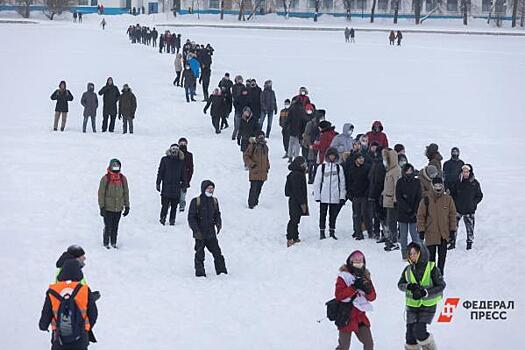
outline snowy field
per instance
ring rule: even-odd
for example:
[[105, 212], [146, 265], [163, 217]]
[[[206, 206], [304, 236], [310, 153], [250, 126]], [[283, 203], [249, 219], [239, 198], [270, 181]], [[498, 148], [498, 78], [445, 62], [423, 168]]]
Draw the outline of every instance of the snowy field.
[[[301, 221], [301, 243], [287, 250], [284, 237], [289, 213], [283, 187], [288, 172], [276, 119], [269, 143], [272, 167], [258, 208], [247, 210], [248, 179], [237, 146], [230, 140], [230, 131], [215, 136], [209, 116], [202, 113], [203, 103], [186, 104], [182, 89], [173, 87], [173, 55], [160, 54], [150, 47], [130, 44], [125, 34], [128, 18], [109, 17], [106, 32], [98, 27], [99, 17], [86, 17], [84, 25], [62, 22], [18, 25], [0, 23], [0, 136], [0, 233], [1, 297], [0, 340], [1, 349], [46, 349], [50, 336], [38, 331], [37, 324], [47, 285], [53, 280], [55, 259], [72, 243], [82, 244], [87, 253], [86, 277], [93, 290], [100, 290], [99, 320], [94, 330], [100, 342], [92, 349], [327, 349], [335, 348], [338, 333], [329, 321], [315, 322], [325, 316], [324, 302], [332, 297], [339, 266], [354, 249], [364, 250], [378, 296], [370, 316], [376, 349], [401, 349], [404, 343], [404, 295], [397, 290], [397, 281], [404, 266], [399, 252], [384, 253], [382, 246], [368, 240], [356, 242], [351, 238], [351, 207], [344, 207], [338, 221], [338, 240], [318, 241], [318, 206], [310, 197], [311, 216]], [[447, 257], [445, 297], [488, 300], [515, 300], [516, 308], [506, 321], [472, 321], [465, 309], [457, 309], [452, 323], [431, 325], [440, 349], [455, 350], [520, 348], [525, 283], [521, 266], [524, 256], [523, 211], [525, 159], [523, 137], [525, 110], [522, 81], [525, 74], [525, 38], [416, 34], [405, 35], [403, 47], [389, 47], [384, 33], [360, 33], [355, 45], [344, 44], [343, 33], [195, 28], [184, 28], [181, 36], [215, 46], [211, 85], [215, 86], [226, 71], [263, 81], [272, 78], [280, 107], [285, 98], [294, 96], [299, 86], [308, 86], [312, 100], [341, 131], [343, 122], [353, 122], [358, 133], [368, 131], [373, 120], [381, 119], [391, 144], [404, 143], [409, 161], [419, 168], [425, 165], [424, 146], [435, 141], [446, 159], [452, 146], [460, 147], [464, 161], [472, 163], [485, 195], [478, 211], [474, 250], [466, 253], [464, 225], [459, 231], [458, 248]], [[158, 163], [168, 147], [182, 136], [189, 138], [189, 150], [194, 153], [196, 171], [187, 197], [195, 197], [204, 178], [215, 181], [223, 217], [223, 229], [219, 237], [230, 275], [215, 277], [210, 254], [206, 260], [208, 279], [195, 279], [193, 267], [193, 240], [185, 216], [178, 216], [175, 228], [158, 224], [160, 199], [154, 187]], [[119, 123], [114, 134], [82, 134], [80, 97], [88, 82], [94, 82], [97, 91], [111, 75], [119, 88], [127, 82], [139, 100], [134, 135], [122, 135]], [[118, 252], [102, 248], [102, 221], [98, 213], [97, 196], [98, 183], [112, 157], [119, 158], [130, 185], [131, 214], [121, 220]], [[62, 79], [76, 98], [71, 104], [66, 133], [52, 132], [54, 103], [48, 98]], [[362, 348], [354, 338], [352, 349]], [[102, 120], [99, 107], [97, 129]]]

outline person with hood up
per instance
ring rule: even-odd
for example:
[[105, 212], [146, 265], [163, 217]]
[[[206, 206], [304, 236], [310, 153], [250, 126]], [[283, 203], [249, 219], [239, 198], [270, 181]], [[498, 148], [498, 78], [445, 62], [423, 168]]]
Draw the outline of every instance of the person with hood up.
[[443, 178], [446, 190], [451, 190], [454, 186], [459, 181], [462, 170], [464, 163], [459, 157], [460, 155], [460, 151], [458, 147], [453, 147], [451, 150], [451, 158], [443, 164]]
[[264, 88], [261, 94], [261, 115], [259, 124], [262, 131], [265, 119], [267, 118], [266, 138], [270, 138], [271, 126], [272, 128], [273, 115], [277, 115], [277, 106], [275, 94], [274, 90], [272, 88], [272, 80], [267, 80], [264, 84]]
[[383, 149], [388, 148], [388, 139], [386, 135], [383, 131], [383, 126], [381, 122], [379, 121], [374, 121], [372, 125], [372, 129], [366, 134], [368, 138], [368, 142], [371, 143], [375, 141], [376, 142], [380, 145]]
[[288, 117], [286, 118], [285, 125], [290, 135], [288, 149], [288, 153], [289, 163], [291, 163], [294, 158], [300, 155], [301, 143], [302, 135], [303, 135], [306, 123], [306, 114], [305, 109], [299, 99], [295, 98], [294, 97], [288, 110]]
[[185, 90], [185, 94], [187, 103], [189, 104], [190, 100], [195, 102], [195, 93], [196, 77], [191, 69], [189, 64], [186, 64], [184, 70], [182, 74], [182, 80], [181, 84], [182, 84]]
[[294, 98], [298, 100], [303, 106], [304, 107], [308, 104], [310, 104], [310, 100], [308, 95], [308, 91], [306, 87], [302, 86], [304, 87], [300, 87], [298, 95], [297, 94]]
[[415, 178], [414, 167], [408, 163], [402, 168], [402, 178], [397, 181], [396, 190], [397, 216], [400, 238], [402, 259], [407, 261], [407, 249], [408, 233], [410, 233], [411, 239], [414, 242], [420, 242], [416, 226], [416, 216], [419, 204], [421, 200], [421, 185], [419, 179]]
[[347, 198], [352, 202], [353, 222], [353, 227], [354, 231], [353, 236], [356, 240], [360, 240], [364, 239], [362, 227], [363, 222], [370, 238], [374, 237], [368, 209], [369, 174], [370, 170], [370, 166], [367, 164], [363, 155], [359, 153], [352, 158], [354, 164], [350, 167], [344, 167], [345, 171], [345, 175]]
[[329, 214], [329, 236], [337, 240], [335, 235], [336, 227], [336, 220], [342, 206], [346, 200], [346, 188], [344, 171], [338, 161], [338, 154], [337, 150], [333, 148], [329, 148], [326, 152], [326, 156], [323, 163], [319, 165], [319, 168], [316, 173], [314, 181], [314, 195], [315, 201], [320, 203], [320, 216], [319, 221], [320, 235], [320, 239], [325, 239], [326, 223], [326, 218], [328, 212]]
[[[371, 167], [369, 173], [369, 182], [368, 199], [369, 215], [371, 222], [374, 237], [377, 243], [383, 243], [386, 241], [381, 227], [384, 226], [386, 216], [384, 208], [382, 206], [382, 201], [381, 199], [385, 181], [386, 171], [385, 167], [383, 163], [381, 146], [375, 146], [376, 148], [375, 152], [371, 156]], [[375, 147], [372, 144], [371, 150]]]
[[342, 162], [345, 162], [353, 148], [353, 141], [352, 134], [354, 130], [353, 124], [349, 123], [345, 123], [343, 126], [343, 132], [333, 138], [331, 145], [331, 147], [336, 148], [339, 154], [339, 156]]
[[[96, 323], [98, 316], [95, 293], [91, 291], [87, 284], [81, 282], [83, 277], [81, 269], [81, 263], [75, 259], [69, 259], [64, 262], [61, 275], [55, 283], [49, 285], [39, 321], [39, 330], [47, 332], [50, 325], [52, 330], [51, 347], [52, 350], [86, 350], [91, 342], [97, 342], [93, 333], [93, 328]], [[67, 301], [68, 294], [73, 299], [82, 316], [76, 320], [79, 324], [73, 325], [62, 317], [67, 316], [62, 312], [61, 304]], [[78, 329], [78, 335], [71, 330]]]
[[221, 119], [226, 113], [226, 105], [224, 96], [221, 94], [221, 90], [219, 88], [215, 88], [211, 97], [207, 99], [207, 102], [203, 110], [203, 113], [206, 114], [209, 107], [211, 107], [210, 113], [212, 118], [212, 124], [215, 129], [215, 134], [220, 134], [221, 132], [219, 123]]
[[108, 129], [108, 119], [110, 119], [109, 126], [109, 132], [114, 132], [114, 128], [117, 115], [117, 104], [119, 100], [120, 93], [118, 88], [114, 85], [113, 80], [110, 76], [107, 80], [106, 85], [101, 88], [98, 93], [101, 96], [103, 96], [103, 117], [102, 132], [106, 132]]
[[68, 109], [68, 102], [73, 100], [73, 96], [70, 91], [66, 87], [66, 82], [62, 80], [59, 84], [59, 88], [54, 91], [50, 98], [56, 102], [54, 120], [53, 130], [57, 131], [60, 118], [61, 118], [61, 126], [60, 130], [64, 131], [67, 119]]
[[85, 133], [87, 124], [89, 118], [91, 118], [92, 129], [93, 133], [96, 133], [96, 113], [98, 106], [98, 98], [94, 90], [94, 84], [90, 82], [87, 85], [87, 91], [84, 92], [81, 98], [81, 104], [84, 108], [83, 115], [83, 133]]
[[446, 259], [447, 249], [447, 244], [451, 237], [455, 237], [455, 233], [457, 230], [457, 224], [456, 217], [457, 213], [453, 198], [445, 192], [443, 181], [439, 176], [432, 180], [432, 190], [429, 194], [425, 194], [419, 204], [417, 215], [417, 228], [421, 240], [423, 240], [429, 251], [429, 260], [435, 262], [437, 252], [437, 264], [443, 276]]
[[398, 164], [397, 153], [392, 149], [388, 148], [382, 150], [383, 160], [386, 171], [383, 193], [383, 206], [386, 210], [386, 227], [387, 231], [385, 235], [387, 239], [385, 243], [385, 250], [390, 251], [399, 249], [399, 245], [397, 243], [398, 237], [398, 233], [396, 211], [396, 190], [397, 182], [401, 177], [401, 170]]
[[427, 194], [431, 193], [432, 189], [432, 181], [434, 178], [439, 177], [439, 172], [437, 168], [433, 165], [426, 165], [418, 174], [418, 179], [420, 180], [422, 196], [424, 196]]
[[[55, 282], [58, 282], [60, 280], [64, 280], [64, 270], [63, 268], [65, 263], [69, 260], [77, 260], [81, 268], [85, 267], [85, 262], [86, 258], [84, 249], [80, 246], [76, 244], [72, 244], [74, 245], [69, 246], [66, 251], [62, 253], [58, 260], [56, 261], [56, 265], [57, 271], [55, 277]], [[85, 279], [81, 270], [80, 269], [79, 280], [81, 284], [87, 284]]]
[[443, 159], [442, 155], [439, 153], [438, 146], [437, 144], [431, 143], [430, 145], [426, 147], [425, 154], [425, 155], [429, 161], [428, 165], [434, 165], [438, 170], [438, 174], [441, 178], [442, 174], [442, 167], [441, 162]]
[[213, 196], [215, 188], [215, 184], [209, 180], [204, 180], [201, 184], [201, 194], [190, 202], [190, 206], [188, 214], [188, 223], [193, 232], [193, 236], [195, 240], [195, 253], [194, 264], [196, 277], [206, 277], [204, 264], [205, 254], [204, 249], [206, 248], [213, 255], [216, 274], [219, 275], [223, 273], [227, 274], [224, 258], [220, 249], [217, 237], [222, 227], [222, 223], [221, 214], [217, 198]]
[[307, 155], [308, 171], [308, 183], [313, 184], [315, 176], [317, 165], [318, 151], [311, 147], [315, 141], [319, 140], [320, 132], [319, 123], [325, 119], [326, 110], [321, 109], [314, 112], [310, 120], [306, 124], [305, 129], [303, 134], [302, 145], [304, 150], [305, 147], [308, 151]]
[[169, 223], [172, 227], [175, 223], [177, 209], [180, 199], [181, 193], [185, 188], [187, 184], [186, 175], [186, 171], [185, 156], [178, 144], [172, 144], [166, 152], [166, 155], [161, 159], [158, 170], [156, 182], [156, 190], [161, 193], [161, 202], [160, 223], [165, 226], [168, 210], [171, 208], [169, 219]]
[[290, 171], [286, 179], [285, 190], [285, 196], [289, 198], [288, 202], [289, 216], [289, 221], [287, 227], [287, 232], [286, 236], [287, 240], [287, 247], [289, 247], [296, 243], [300, 242], [298, 227], [302, 216], [308, 216], [309, 214], [306, 178], [305, 174], [307, 170], [307, 163], [303, 156], [297, 156], [288, 167]]
[[416, 242], [411, 242], [408, 246], [408, 260], [409, 264], [404, 269], [398, 282], [398, 289], [405, 293], [406, 313], [406, 339], [405, 350], [438, 350], [433, 335], [427, 331], [427, 325], [431, 324], [435, 314], [437, 306], [442, 297], [446, 284], [440, 271], [436, 266], [434, 262], [429, 260], [429, 254], [427, 249], [423, 244]]
[[352, 332], [355, 333], [358, 339], [363, 345], [363, 350], [373, 350], [374, 346], [371, 331], [371, 324], [365, 313], [374, 309], [371, 304], [376, 298], [376, 294], [369, 270], [366, 267], [366, 260], [364, 255], [361, 251], [357, 250], [349, 255], [345, 264], [340, 267], [335, 288], [335, 299], [345, 305], [340, 307], [350, 306], [350, 310], [347, 323], [343, 326], [338, 326], [339, 333], [337, 350], [350, 350]]
[[182, 55], [179, 53], [177, 53], [175, 57], [174, 64], [176, 75], [173, 85], [178, 86], [182, 86], [181, 81], [181, 74], [183, 70], [183, 68]]
[[[316, 140], [311, 147], [318, 152], [319, 157], [318, 164], [322, 164], [324, 162], [324, 158], [325, 154], [330, 147], [334, 138], [336, 137], [337, 133], [335, 130], [335, 126], [334, 126], [328, 121], [324, 120], [319, 123], [319, 127], [320, 133], [319, 140]], [[338, 153], [338, 162], [340, 158]]]
[[126, 134], [128, 130], [128, 123], [129, 125], [129, 133], [133, 135], [133, 121], [135, 117], [135, 113], [137, 108], [137, 104], [136, 97], [133, 93], [127, 84], [123, 85], [122, 93], [119, 98], [118, 109], [118, 113], [119, 119], [123, 119], [123, 134]]
[[249, 139], [256, 136], [258, 129], [258, 122], [253, 115], [252, 111], [249, 107], [245, 107], [242, 114], [241, 121], [237, 138], [237, 142], [240, 147], [241, 152], [244, 153], [247, 148], [249, 143]]
[[284, 102], [284, 108], [280, 110], [279, 123], [280, 128], [281, 126], [282, 139], [284, 150], [285, 152], [283, 157], [281, 158], [285, 159], [288, 158], [288, 148], [290, 137], [288, 129], [286, 126], [286, 120], [288, 116], [288, 110], [290, 106], [290, 101], [291, 100], [287, 99]]
[[259, 204], [259, 197], [264, 183], [267, 179], [270, 168], [270, 164], [268, 156], [269, 152], [264, 135], [264, 132], [258, 131], [256, 137], [251, 137], [246, 150], [243, 155], [244, 163], [248, 167], [249, 171], [250, 191], [249, 189], [248, 205], [250, 209], [252, 209]]
[[[462, 172], [460, 176], [460, 180], [452, 187], [451, 194], [455, 203], [457, 211], [457, 226], [463, 217], [467, 234], [466, 249], [471, 250], [474, 238], [475, 214], [478, 205], [483, 198], [483, 195], [480, 184], [474, 175], [472, 164], [465, 164], [462, 168]], [[451, 237], [448, 249], [455, 249], [456, 237], [455, 234]]]
[[106, 175], [101, 178], [98, 191], [98, 202], [100, 210], [100, 214], [104, 220], [103, 243], [106, 248], [110, 250], [110, 243], [113, 248], [117, 248], [117, 242], [118, 228], [121, 215], [125, 217], [129, 214], [130, 209], [129, 194], [129, 190], [127, 178], [121, 172], [121, 162], [117, 159], [110, 160]]

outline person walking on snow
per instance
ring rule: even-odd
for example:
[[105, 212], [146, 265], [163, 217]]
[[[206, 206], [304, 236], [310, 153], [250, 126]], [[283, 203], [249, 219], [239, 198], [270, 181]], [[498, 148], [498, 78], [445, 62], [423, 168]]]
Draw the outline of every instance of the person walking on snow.
[[103, 115], [102, 132], [106, 132], [108, 129], [108, 119], [110, 119], [109, 126], [109, 132], [114, 132], [115, 122], [117, 115], [117, 104], [119, 100], [120, 94], [119, 89], [115, 86], [111, 77], [107, 79], [106, 85], [99, 90], [98, 94], [103, 97]]
[[451, 150], [451, 158], [443, 164], [443, 178], [446, 190], [450, 190], [457, 184], [460, 179], [460, 175], [462, 172], [462, 168], [464, 164], [463, 160], [459, 159], [460, 153], [459, 147], [453, 147]]
[[68, 102], [73, 100], [73, 96], [70, 91], [66, 87], [66, 82], [62, 80], [59, 84], [59, 88], [54, 91], [50, 98], [56, 101], [54, 120], [53, 130], [57, 131], [58, 127], [58, 123], [61, 116], [61, 126], [60, 130], [64, 131], [67, 119], [68, 109]]
[[402, 259], [406, 261], [407, 259], [407, 249], [408, 233], [410, 233], [411, 239], [414, 242], [420, 242], [416, 226], [416, 216], [419, 204], [422, 196], [421, 187], [419, 179], [415, 178], [414, 167], [408, 163], [402, 168], [402, 177], [397, 182], [396, 188], [397, 218], [398, 222], [401, 246], [401, 251]]
[[172, 227], [175, 223], [177, 209], [180, 199], [181, 192], [186, 185], [185, 157], [178, 144], [172, 144], [166, 152], [166, 155], [161, 159], [158, 170], [156, 182], [156, 190], [161, 193], [161, 201], [160, 224], [165, 225], [168, 212], [171, 206], [169, 219], [169, 223]]
[[446, 284], [440, 271], [436, 266], [434, 262], [429, 260], [429, 256], [427, 248], [422, 244], [415, 242], [411, 242], [408, 246], [408, 259], [409, 265], [405, 267], [398, 282], [398, 289], [405, 293], [406, 313], [406, 339], [405, 350], [438, 350], [433, 335], [427, 331], [427, 325], [430, 325], [434, 317], [437, 305], [442, 298]]
[[302, 136], [306, 125], [306, 113], [304, 107], [298, 98], [294, 98], [288, 110], [288, 116], [285, 121], [285, 125], [290, 135], [289, 139], [288, 152], [289, 163], [291, 163], [294, 158], [300, 155], [301, 143]]
[[[462, 168], [462, 172], [460, 176], [460, 180], [451, 188], [451, 194], [455, 203], [457, 211], [457, 224], [459, 227], [459, 223], [463, 217], [467, 234], [467, 244], [466, 249], [471, 250], [474, 238], [475, 214], [478, 205], [483, 198], [483, 195], [480, 184], [474, 175], [472, 165], [470, 164], [465, 164]], [[455, 249], [456, 235], [454, 234], [450, 239], [448, 249]]]
[[181, 86], [182, 84], [185, 90], [185, 91], [186, 100], [189, 104], [190, 100], [195, 102], [195, 92], [196, 78], [192, 70], [189, 65], [190, 64], [186, 64], [184, 70], [182, 74], [182, 79]]
[[81, 100], [81, 104], [84, 108], [83, 115], [83, 133], [85, 133], [87, 124], [89, 118], [91, 118], [92, 129], [93, 133], [96, 133], [96, 113], [98, 106], [98, 98], [94, 90], [94, 83], [87, 83], [87, 91], [82, 94]]
[[248, 146], [250, 138], [255, 137], [257, 133], [258, 129], [258, 121], [253, 115], [250, 107], [245, 107], [242, 114], [239, 130], [237, 137], [237, 142], [240, 147], [241, 152], [244, 154]]
[[129, 190], [127, 178], [121, 172], [121, 162], [117, 159], [110, 160], [106, 175], [101, 178], [98, 191], [98, 202], [100, 210], [100, 214], [104, 220], [103, 243], [106, 248], [110, 250], [110, 243], [113, 248], [117, 248], [117, 242], [118, 228], [121, 215], [125, 217], [129, 214], [130, 209], [129, 194]]
[[350, 123], [345, 123], [343, 126], [343, 132], [335, 136], [332, 141], [331, 146], [332, 147], [337, 149], [340, 158], [342, 162], [345, 162], [349, 154], [353, 148], [353, 140], [352, 135], [354, 130], [354, 126]]
[[207, 102], [203, 110], [203, 113], [206, 114], [208, 109], [211, 106], [210, 112], [212, 120], [212, 124], [215, 129], [215, 134], [220, 134], [221, 132], [219, 124], [221, 119], [226, 112], [226, 105], [224, 97], [221, 93], [221, 91], [219, 88], [215, 88], [213, 92], [212, 96], [207, 99]]
[[275, 94], [274, 90], [272, 88], [272, 80], [267, 80], [264, 84], [264, 88], [261, 94], [261, 115], [259, 124], [262, 131], [265, 119], [267, 118], [266, 138], [270, 138], [271, 126], [272, 128], [273, 115], [277, 115], [277, 106]]
[[194, 170], [193, 155], [187, 148], [188, 142], [187, 138], [181, 137], [178, 142], [180, 150], [184, 153], [185, 169], [185, 177], [186, 183], [181, 187], [181, 191], [179, 205], [179, 211], [184, 212], [186, 205], [186, 201], [187, 187], [189, 189]]
[[282, 139], [284, 150], [285, 152], [283, 157], [281, 158], [285, 159], [288, 158], [288, 151], [289, 141], [290, 137], [288, 129], [286, 126], [286, 120], [288, 116], [288, 110], [290, 106], [290, 101], [291, 100], [287, 99], [284, 102], [284, 108], [280, 110], [279, 121], [279, 125], [281, 128]]
[[224, 258], [218, 243], [217, 236], [221, 230], [222, 226], [222, 222], [221, 215], [217, 198], [213, 196], [215, 188], [215, 184], [209, 180], [204, 180], [201, 184], [201, 194], [190, 202], [190, 206], [188, 214], [188, 222], [193, 234], [195, 241], [195, 253], [194, 264], [196, 277], [206, 277], [204, 264], [205, 254], [204, 249], [206, 248], [213, 255], [216, 274], [219, 275], [223, 273], [227, 274]]
[[425, 155], [429, 161], [428, 165], [433, 165], [437, 168], [439, 177], [442, 177], [442, 167], [441, 163], [443, 159], [443, 158], [438, 149], [438, 145], [434, 143], [430, 143], [426, 148], [425, 151]]
[[363, 350], [373, 350], [374, 346], [373, 339], [370, 328], [371, 324], [365, 313], [373, 310], [371, 303], [376, 299], [376, 294], [369, 270], [366, 267], [366, 260], [364, 255], [361, 251], [357, 250], [349, 255], [345, 264], [340, 267], [335, 288], [335, 299], [342, 303], [339, 308], [350, 308], [348, 319], [344, 325], [338, 325], [339, 334], [337, 350], [350, 350], [352, 333], [355, 333], [358, 339], [363, 345]]
[[303, 156], [299, 156], [287, 167], [290, 171], [286, 179], [285, 190], [285, 196], [289, 198], [288, 202], [289, 216], [289, 221], [287, 227], [287, 232], [286, 236], [287, 240], [287, 247], [289, 247], [296, 243], [300, 242], [298, 227], [302, 216], [309, 216], [306, 179], [305, 174], [307, 170], [307, 163]]
[[103, 30], [105, 30], [105, 27], [107, 23], [105, 19], [104, 17], [100, 23], [100, 26], [101, 24]]
[[321, 240], [326, 238], [325, 232], [326, 230], [326, 218], [328, 212], [329, 214], [329, 236], [336, 240], [338, 239], [335, 235], [337, 217], [342, 206], [346, 200], [346, 188], [344, 171], [338, 161], [338, 154], [337, 150], [333, 148], [329, 148], [326, 152], [324, 162], [320, 164], [315, 176], [314, 183], [314, 198], [316, 202], [320, 203], [320, 216], [319, 220], [320, 236]]
[[264, 132], [258, 130], [256, 138], [250, 138], [249, 144], [243, 156], [245, 165], [249, 168], [249, 172], [250, 188], [248, 200], [248, 205], [250, 209], [252, 209], [259, 204], [259, 197], [264, 183], [267, 179], [270, 168], [270, 164], [268, 156], [269, 152], [264, 135]]
[[173, 85], [178, 86], [182, 86], [181, 75], [183, 68], [182, 55], [179, 53], [177, 53], [175, 57], [174, 64], [176, 75], [176, 77], [173, 83]]
[[390, 31], [389, 35], [388, 39], [389, 37], [389, 45], [395, 45], [395, 40], [396, 36], [394, 32], [395, 31]]
[[350, 30], [347, 26], [344, 31], [345, 41], [347, 43], [349, 42], [350, 38]]
[[136, 97], [132, 92], [127, 83], [123, 85], [122, 93], [119, 97], [118, 108], [118, 113], [119, 119], [123, 119], [123, 134], [126, 134], [128, 130], [128, 123], [129, 125], [129, 130], [130, 134], [133, 134], [133, 121], [135, 117], [135, 113], [137, 108], [137, 104]]
[[[324, 120], [319, 122], [319, 127], [320, 133], [319, 140], [314, 141], [313, 145], [311, 146], [314, 150], [318, 151], [319, 158], [318, 160], [318, 164], [322, 164], [324, 161], [325, 154], [331, 146], [333, 139], [339, 134], [335, 131], [335, 127], [328, 121]], [[340, 160], [338, 152], [338, 160]]]

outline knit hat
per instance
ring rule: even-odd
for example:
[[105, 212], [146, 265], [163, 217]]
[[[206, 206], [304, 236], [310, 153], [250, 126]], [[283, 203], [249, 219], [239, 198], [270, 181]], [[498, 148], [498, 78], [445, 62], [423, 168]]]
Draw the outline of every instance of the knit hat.
[[463, 165], [461, 169], [463, 170], [461, 171], [469, 170], [467, 171], [472, 172], [472, 168], [470, 164], [467, 164]]
[[409, 169], [413, 169], [411, 170], [414, 171], [414, 168], [412, 164], [408, 163], [407, 163], [403, 166], [402, 171], [404, 173], [406, 173]]
[[72, 245], [67, 248], [67, 252], [73, 256], [73, 257], [77, 258], [82, 256], [85, 255], [85, 252], [81, 246], [75, 244], [73, 245]]
[[187, 139], [185, 137], [181, 137], [178, 141], [179, 144], [182, 142], [188, 143]]
[[119, 169], [121, 167], [121, 163], [118, 159], [114, 158], [115, 159], [111, 159], [109, 163], [109, 168], [111, 169], [113, 165], [118, 165]]
[[456, 152], [459, 157], [460, 151], [458, 147], [452, 147], [451, 151], [451, 155], [454, 155]]
[[324, 120], [319, 123], [319, 128], [324, 131], [325, 130], [327, 130], [332, 126], [330, 122], [325, 120]]
[[361, 251], [357, 250], [356, 250], [349, 255], [346, 261], [346, 265], [349, 267], [352, 265], [352, 261], [354, 261], [354, 259], [360, 258], [364, 259], [363, 260], [364, 265], [366, 265], [366, 260], [364, 255]]
[[284, 100], [284, 103], [287, 104], [287, 103], [290, 104], [290, 98], [289, 100], [288, 98]]
[[394, 149], [396, 152], [397, 153], [401, 152], [401, 151], [405, 150], [405, 147], [401, 144], [396, 144], [394, 147]]
[[439, 173], [437, 168], [433, 165], [428, 165], [425, 169], [426, 175], [431, 179], [433, 179], [437, 177], [438, 173]]

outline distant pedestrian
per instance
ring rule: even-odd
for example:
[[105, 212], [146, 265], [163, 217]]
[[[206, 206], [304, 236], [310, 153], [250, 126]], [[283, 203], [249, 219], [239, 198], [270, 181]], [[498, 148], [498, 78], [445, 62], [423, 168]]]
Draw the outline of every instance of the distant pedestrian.
[[51, 96], [51, 100], [57, 101], [56, 103], [53, 130], [57, 131], [58, 127], [58, 123], [61, 116], [61, 126], [60, 130], [64, 131], [67, 119], [68, 109], [68, 102], [73, 100], [73, 96], [70, 91], [66, 89], [66, 81], [60, 81], [59, 88], [55, 90]]

